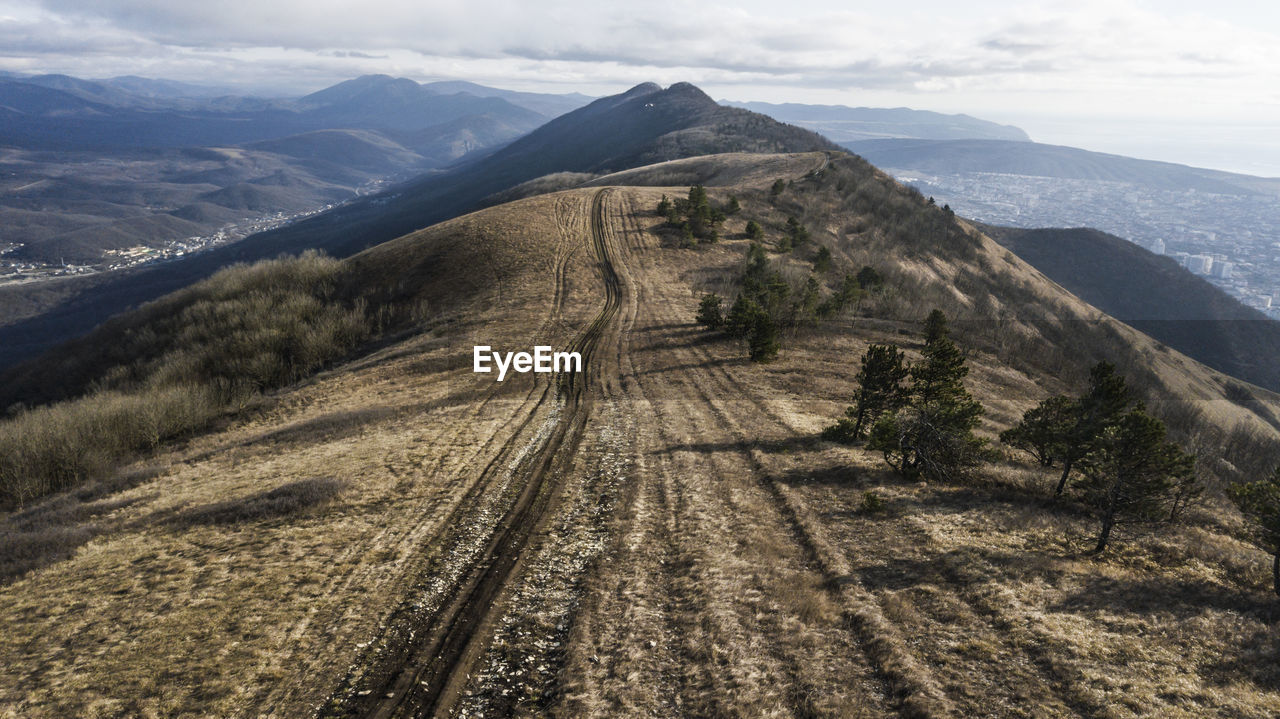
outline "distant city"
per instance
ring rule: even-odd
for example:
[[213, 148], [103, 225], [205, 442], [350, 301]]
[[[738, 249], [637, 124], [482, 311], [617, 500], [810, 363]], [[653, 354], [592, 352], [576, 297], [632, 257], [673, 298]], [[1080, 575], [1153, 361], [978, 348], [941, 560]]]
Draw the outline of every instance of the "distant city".
[[1041, 177], [999, 173], [975, 172], [947, 175], [891, 170], [899, 179], [967, 217], [989, 224], [1028, 228], [1041, 227], [1092, 227], [1125, 238], [1155, 253], [1171, 257], [1192, 272], [1217, 285], [1246, 304], [1280, 320], [1280, 201], [1265, 194], [1220, 194], [1191, 190], [1161, 190], [1130, 182]]

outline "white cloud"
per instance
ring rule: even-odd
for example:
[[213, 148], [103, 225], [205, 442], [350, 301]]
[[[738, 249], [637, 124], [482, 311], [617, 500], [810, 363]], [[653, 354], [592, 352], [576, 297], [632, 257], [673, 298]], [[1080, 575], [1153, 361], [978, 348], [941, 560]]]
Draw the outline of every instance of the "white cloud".
[[1091, 112], [1111, 116], [1164, 114], [1280, 121], [1280, 11], [1258, 10], [1258, 3], [1227, 0], [1203, 5], [1187, 0], [1103, 0], [1022, 2], [917, 0], [908, 7], [811, 0], [680, 3], [668, 0], [642, 4], [575, 0], [471, 0], [465, 3], [412, 0], [224, 0], [215, 3], [160, 0], [0, 0], [0, 69], [67, 72], [89, 76], [130, 73], [309, 90], [361, 73], [380, 72], [417, 78], [458, 77], [523, 89], [608, 93], [642, 81], [694, 81], [718, 97], [862, 104], [901, 104], [989, 116], [1015, 112]]

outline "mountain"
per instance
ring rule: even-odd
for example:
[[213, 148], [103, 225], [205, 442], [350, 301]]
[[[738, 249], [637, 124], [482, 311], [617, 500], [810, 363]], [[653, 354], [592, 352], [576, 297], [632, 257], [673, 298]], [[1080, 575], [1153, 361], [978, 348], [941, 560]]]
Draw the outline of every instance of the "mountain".
[[[16, 717], [110, 714], [230, 716], [912, 716], [1272, 716], [1279, 701], [1269, 554], [1248, 542], [1222, 488], [1273, 464], [1280, 396], [1224, 376], [1098, 311], [954, 215], [846, 152], [706, 155], [628, 169], [585, 186], [482, 209], [385, 241], [341, 260], [310, 255], [235, 267], [118, 317], [0, 383], [6, 396], [64, 391], [76, 399], [8, 417], [0, 432], [0, 704]], [[1088, 553], [1099, 524], [1072, 484], [1064, 498], [1050, 502], [1057, 475], [995, 439], [1045, 396], [1084, 391], [1091, 364], [1110, 359], [1181, 445], [1196, 450], [1209, 491], [1174, 524], [1120, 525], [1113, 550]], [[922, 317], [942, 309], [959, 352], [929, 354], [963, 364], [962, 385], [986, 408], [978, 431], [997, 451], [963, 476], [900, 476], [883, 452], [821, 438], [856, 396], [859, 360], [872, 344], [895, 345], [913, 365], [926, 356]], [[750, 362], [745, 344], [693, 321], [707, 292], [730, 299], [747, 285], [744, 268], [761, 262], [782, 309], [846, 295], [845, 310], [788, 328], [774, 363]], [[626, 157], [721, 137], [755, 118], [721, 114], [721, 135], [643, 115], [646, 109], [701, 101], [686, 88], [644, 89], [591, 110], [593, 116], [683, 138], [595, 151], [576, 167], [598, 172]], [[662, 197], [683, 196], [700, 179], [716, 209], [738, 200], [716, 240], [691, 246], [655, 211]], [[583, 357], [580, 373], [474, 373], [475, 346], [511, 353], [545, 345]], [[807, 228], [808, 239], [789, 249], [788, 225]], [[867, 266], [882, 280], [852, 292]], [[760, 252], [746, 235], [747, 221], [761, 225]], [[825, 246], [831, 267], [814, 267]]]
[[1280, 392], [1280, 367], [1271, 359], [1280, 356], [1280, 323], [1245, 305], [1200, 277], [1195, 276], [1169, 257], [1157, 255], [1122, 238], [1092, 229], [1028, 229], [982, 226], [989, 236], [1075, 295], [1116, 318], [1179, 351], [1224, 373]]
[[236, 89], [231, 87], [188, 83], [160, 78], [150, 78], [131, 75], [113, 77], [98, 81], [102, 84], [117, 88], [138, 97], [163, 98], [217, 98], [237, 95]]
[[[61, 75], [41, 75], [0, 82], [0, 116], [6, 117], [5, 152], [0, 158], [0, 219], [6, 226], [5, 242], [20, 246], [6, 258], [20, 262], [106, 266], [114, 260], [107, 252], [138, 247], [161, 248], [200, 237], [199, 243], [223, 229], [242, 235], [269, 215], [313, 211], [368, 191], [372, 186], [405, 179], [453, 163], [469, 153], [501, 146], [544, 122], [548, 117], [500, 98], [504, 91], [468, 85], [469, 90], [494, 96], [428, 89], [410, 80], [379, 76], [360, 77], [297, 100], [215, 97], [193, 86], [134, 78], [92, 81]], [[295, 192], [261, 191], [247, 186], [289, 183]], [[226, 209], [251, 211], [229, 216], [211, 208], [227, 197]], [[536, 104], [541, 95], [513, 92], [524, 102]], [[549, 107], [567, 100], [562, 96], [546, 96]], [[173, 222], [178, 218], [205, 217], [195, 224]], [[239, 191], [219, 192], [238, 183]]]
[[372, 75], [353, 79], [300, 98], [294, 105], [300, 110], [300, 121], [319, 126], [336, 128], [354, 127], [381, 130], [410, 131], [451, 122], [469, 116], [493, 116], [531, 128], [545, 121], [547, 116], [514, 104], [500, 97], [484, 97], [464, 92], [442, 94], [411, 80], [381, 75]]
[[847, 148], [881, 167], [937, 174], [975, 173], [997, 173], [1055, 178], [1134, 183], [1156, 189], [1178, 191], [1193, 190], [1206, 193], [1243, 194], [1280, 193], [1280, 181], [1268, 181], [1260, 178], [1164, 162], [1145, 160], [1063, 146], [1036, 143], [993, 140], [911, 140], [891, 139], [841, 143]]
[[[62, 300], [39, 316], [10, 317], [0, 332], [0, 366], [5, 366], [86, 331], [113, 314], [194, 282], [229, 264], [317, 248], [341, 258], [384, 241], [475, 209], [490, 195], [536, 177], [562, 171], [601, 173], [671, 159], [715, 152], [770, 152], [836, 149], [835, 145], [815, 134], [745, 110], [720, 106], [694, 86], [682, 82], [665, 89], [649, 82], [615, 96], [603, 98], [553, 120], [488, 155], [444, 172], [430, 174], [379, 194], [362, 197], [320, 215], [191, 257], [123, 275], [100, 276], [63, 282], [51, 293]], [[403, 84], [380, 78], [365, 78], [362, 82], [334, 87], [334, 93], [309, 102], [342, 103], [344, 99], [381, 91], [383, 98], [417, 93]], [[0, 304], [31, 309], [32, 303], [21, 298], [24, 293], [38, 293], [46, 304], [51, 298], [47, 288], [0, 287]]]
[[[23, 149], [53, 151], [86, 150], [99, 151], [235, 144], [265, 140], [324, 129], [360, 129], [412, 132], [470, 117], [491, 117], [527, 131], [546, 121], [549, 117], [496, 96], [480, 96], [463, 92], [442, 95], [411, 80], [380, 75], [352, 79], [296, 100], [225, 97], [190, 97], [145, 90], [140, 95], [125, 89], [141, 83], [110, 84], [58, 75], [48, 75], [0, 81], [0, 111], [7, 120], [5, 144]], [[551, 96], [549, 103], [560, 102], [559, 96]]]
[[[5, 240], [22, 245], [4, 256], [7, 261], [105, 266], [116, 260], [107, 251], [140, 247], [162, 248], [197, 237], [207, 237], [232, 225], [246, 226], [268, 215], [309, 211], [356, 196], [369, 185], [390, 177], [405, 178], [456, 160], [464, 151], [507, 140], [520, 133], [514, 128], [475, 123], [482, 134], [469, 133], [466, 119], [423, 139], [421, 144], [428, 157], [375, 132], [364, 130], [325, 130], [252, 143], [239, 147], [161, 149], [102, 152], [43, 152], [9, 149], [0, 158], [0, 221], [6, 226]], [[289, 187], [289, 192], [269, 191], [247, 204], [242, 193], [224, 191], [236, 186]], [[471, 138], [460, 146], [452, 135]], [[174, 216], [197, 224], [173, 223]]]
[[496, 97], [538, 113], [547, 117], [556, 117], [588, 104], [595, 98], [579, 93], [554, 94], [522, 92], [499, 89], [464, 81], [438, 81], [426, 83], [422, 86], [433, 93], [444, 94], [464, 93], [480, 97]]
[[952, 115], [906, 108], [857, 108], [835, 105], [781, 104], [722, 101], [726, 105], [747, 109], [818, 132], [838, 143], [891, 138], [913, 138], [939, 140], [980, 139], [1014, 141], [1030, 141], [1029, 137], [1022, 129], [1009, 125], [1002, 125], [961, 114]]

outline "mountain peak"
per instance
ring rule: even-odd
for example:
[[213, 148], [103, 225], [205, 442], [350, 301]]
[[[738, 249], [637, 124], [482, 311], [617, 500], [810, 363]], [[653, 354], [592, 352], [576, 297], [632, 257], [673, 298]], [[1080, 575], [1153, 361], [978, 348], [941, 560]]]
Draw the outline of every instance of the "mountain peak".
[[667, 92], [672, 94], [694, 96], [700, 98], [704, 98], [709, 101], [713, 101], [708, 95], [694, 84], [687, 82], [677, 82], [667, 88]]
[[662, 91], [662, 87], [656, 83], [652, 82], [646, 82], [639, 84], [619, 95], [614, 97], [620, 100], [633, 98], [651, 94]]

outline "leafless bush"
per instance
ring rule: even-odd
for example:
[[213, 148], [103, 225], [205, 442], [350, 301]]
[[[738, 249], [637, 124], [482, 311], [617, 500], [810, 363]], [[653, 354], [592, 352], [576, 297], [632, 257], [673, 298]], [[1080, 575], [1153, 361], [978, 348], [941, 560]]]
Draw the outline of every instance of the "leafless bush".
[[315, 478], [290, 482], [271, 490], [239, 499], [223, 501], [188, 510], [177, 515], [173, 521], [180, 525], [221, 524], [233, 524], [288, 516], [329, 502], [343, 491], [346, 483], [333, 478]]

